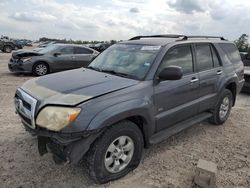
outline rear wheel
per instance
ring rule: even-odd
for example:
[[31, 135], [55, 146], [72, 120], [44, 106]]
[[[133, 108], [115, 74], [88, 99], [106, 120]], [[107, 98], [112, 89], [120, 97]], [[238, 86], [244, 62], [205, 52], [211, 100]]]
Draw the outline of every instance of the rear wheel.
[[47, 64], [45, 63], [38, 63], [34, 65], [33, 70], [33, 75], [37, 76], [41, 76], [45, 75], [49, 73], [49, 68]]
[[210, 120], [210, 122], [216, 125], [220, 125], [224, 123], [228, 118], [230, 114], [233, 102], [233, 98], [231, 90], [225, 89], [220, 97], [216, 106], [214, 110], [213, 115]]
[[139, 165], [141, 159], [143, 148], [143, 137], [141, 132], [137, 125], [129, 121], [124, 121], [114, 125], [110, 128], [106, 130], [102, 136], [96, 141], [88, 152], [87, 157], [87, 165], [89, 172], [90, 177], [97, 183], [103, 183], [120, 178], [124, 176]]
[[13, 49], [11, 48], [13, 47], [6, 45], [8, 46], [4, 46], [3, 51], [6, 53], [11, 53]]

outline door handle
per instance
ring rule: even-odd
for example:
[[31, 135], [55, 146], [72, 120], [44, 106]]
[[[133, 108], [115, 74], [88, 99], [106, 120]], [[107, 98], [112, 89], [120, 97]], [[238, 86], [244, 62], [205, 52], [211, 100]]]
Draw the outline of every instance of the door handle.
[[223, 74], [222, 73], [221, 69], [220, 71], [219, 69], [216, 74], [219, 75]]
[[193, 83], [197, 82], [198, 80], [199, 82], [199, 79], [194, 77], [195, 78], [192, 78], [190, 82]]
[[75, 59], [75, 56], [72, 56], [72, 59]]

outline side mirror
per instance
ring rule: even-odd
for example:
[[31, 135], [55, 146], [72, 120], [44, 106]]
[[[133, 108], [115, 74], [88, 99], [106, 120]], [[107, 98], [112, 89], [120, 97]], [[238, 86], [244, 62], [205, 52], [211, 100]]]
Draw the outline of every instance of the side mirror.
[[178, 80], [182, 78], [183, 74], [182, 68], [177, 66], [170, 66], [165, 68], [160, 72], [159, 77], [159, 79], [162, 80]]
[[58, 56], [62, 54], [59, 52], [57, 52], [53, 54], [56, 58]]

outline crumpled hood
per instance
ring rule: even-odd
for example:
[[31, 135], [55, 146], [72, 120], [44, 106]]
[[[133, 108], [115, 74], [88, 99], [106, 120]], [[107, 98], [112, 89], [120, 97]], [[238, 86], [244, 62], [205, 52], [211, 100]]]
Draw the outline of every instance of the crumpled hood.
[[12, 57], [15, 58], [32, 57], [30, 56], [39, 56], [44, 55], [39, 53], [40, 52], [36, 52], [32, 50], [16, 50], [18, 51], [14, 51], [12, 54]]
[[126, 88], [135, 85], [140, 81], [120, 77], [87, 69], [81, 68], [77, 69], [53, 74], [29, 80], [30, 81], [25, 82], [21, 88], [22, 89], [29, 94], [40, 101], [43, 105], [46, 104], [52, 104], [67, 105], [74, 106], [80, 103], [93, 98], [112, 92]]

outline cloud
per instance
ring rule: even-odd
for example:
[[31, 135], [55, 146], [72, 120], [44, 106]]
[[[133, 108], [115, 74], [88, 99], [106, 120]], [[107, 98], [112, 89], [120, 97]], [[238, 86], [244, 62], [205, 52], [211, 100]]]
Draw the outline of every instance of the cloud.
[[17, 12], [10, 15], [10, 18], [20, 21], [31, 22], [39, 22], [52, 21], [56, 20], [56, 17], [47, 13], [43, 12], [35, 11], [31, 11], [33, 12]]
[[21, 5], [18, 0], [3, 1], [4, 3], [0, 0], [0, 24], [1, 32], [14, 38], [22, 37], [26, 36], [33, 39], [36, 39], [43, 36], [57, 38], [68, 38], [86, 40], [111, 40], [109, 39], [125, 40], [136, 35], [159, 34], [169, 33], [172, 34], [205, 35], [222, 35], [233, 40], [243, 33], [249, 33], [250, 29], [250, 25], [245, 23], [250, 23], [250, 14], [246, 14], [250, 9], [249, 0], [215, 0], [159, 0], [155, 1], [151, 0], [115, 0], [107, 1], [97, 0], [93, 1], [69, 0], [23, 0]]
[[139, 9], [137, 8], [131, 8], [129, 11], [132, 13], [139, 13]]
[[187, 14], [191, 14], [195, 12], [203, 12], [205, 11], [204, 6], [204, 2], [206, 1], [202, 0], [169, 0], [171, 1], [167, 1], [168, 6], [176, 10], [177, 11], [182, 12]]

